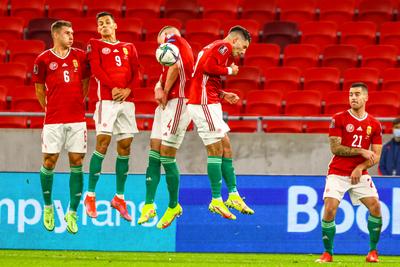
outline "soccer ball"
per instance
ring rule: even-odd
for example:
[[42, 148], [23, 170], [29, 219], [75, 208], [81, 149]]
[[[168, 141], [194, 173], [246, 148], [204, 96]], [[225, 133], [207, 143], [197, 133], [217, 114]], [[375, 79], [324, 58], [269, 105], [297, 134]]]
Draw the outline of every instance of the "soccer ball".
[[173, 44], [169, 43], [163, 43], [157, 48], [156, 53], [156, 58], [158, 62], [162, 65], [169, 66], [171, 66], [176, 63], [179, 57], [179, 51], [178, 47]]

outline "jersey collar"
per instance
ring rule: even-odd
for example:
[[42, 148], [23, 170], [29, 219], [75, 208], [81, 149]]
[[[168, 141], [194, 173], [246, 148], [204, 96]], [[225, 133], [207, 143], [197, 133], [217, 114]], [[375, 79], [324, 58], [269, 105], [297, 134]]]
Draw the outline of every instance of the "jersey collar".
[[359, 121], [362, 121], [366, 119], [368, 115], [368, 114], [366, 111], [363, 117], [361, 118], [356, 117], [351, 111], [351, 109], [349, 109], [348, 112], [353, 118]]
[[49, 49], [52, 54], [61, 59], [63, 59], [67, 58], [71, 51], [71, 48], [69, 48], [67, 54], [63, 57], [59, 56], [58, 54], [54, 52], [52, 48], [50, 49]]

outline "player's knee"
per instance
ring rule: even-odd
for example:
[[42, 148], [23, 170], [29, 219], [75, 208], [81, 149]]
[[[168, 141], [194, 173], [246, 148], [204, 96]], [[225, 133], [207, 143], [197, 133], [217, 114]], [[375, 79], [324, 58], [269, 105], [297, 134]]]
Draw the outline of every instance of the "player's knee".
[[54, 169], [56, 165], [56, 160], [54, 158], [48, 157], [49, 158], [45, 158], [43, 164], [43, 166], [47, 169]]
[[104, 139], [100, 139], [102, 140], [98, 140], [96, 146], [96, 150], [101, 153], [104, 154], [106, 154], [108, 147], [110, 143], [110, 140]]
[[331, 219], [333, 219], [335, 216], [337, 208], [336, 205], [334, 205], [330, 203], [325, 203], [324, 213], [325, 217], [327, 217]]
[[375, 200], [370, 204], [368, 208], [370, 213], [374, 216], [375, 216], [379, 217], [381, 214], [381, 207], [379, 201], [379, 200], [375, 199], [377, 200]]
[[78, 157], [70, 157], [70, 165], [73, 166], [82, 166], [83, 162], [83, 158], [80, 156], [76, 156]]

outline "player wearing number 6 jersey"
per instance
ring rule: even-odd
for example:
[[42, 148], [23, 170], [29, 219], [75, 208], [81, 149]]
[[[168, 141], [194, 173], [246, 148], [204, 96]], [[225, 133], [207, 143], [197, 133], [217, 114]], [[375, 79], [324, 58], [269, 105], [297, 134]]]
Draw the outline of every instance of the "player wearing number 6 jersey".
[[126, 220], [131, 221], [131, 217], [128, 212], [124, 198], [125, 185], [129, 168], [130, 147], [133, 139], [134, 134], [138, 132], [135, 117], [135, 107], [133, 101], [133, 93], [132, 89], [139, 86], [139, 68], [137, 52], [133, 44], [119, 41], [116, 38], [116, 33], [117, 25], [112, 14], [106, 12], [102, 12], [96, 15], [98, 31], [102, 38], [98, 40], [90, 40], [88, 46], [88, 58], [92, 72], [97, 82], [97, 93], [98, 99], [94, 116], [96, 131], [96, 149], [93, 154], [90, 162], [89, 173], [89, 181], [88, 192], [84, 201], [87, 213], [90, 217], [97, 218], [95, 190], [101, 171], [102, 163], [111, 140], [112, 135], [116, 136], [117, 145], [116, 174], [116, 194], [111, 202], [111, 206], [119, 211], [121, 216]]
[[364, 204], [369, 209], [368, 228], [370, 236], [370, 250], [365, 261], [370, 262], [378, 262], [377, 246], [382, 226], [381, 210], [377, 190], [367, 169], [378, 163], [381, 155], [382, 144], [381, 125], [376, 119], [367, 113], [365, 108], [368, 97], [368, 93], [367, 86], [362, 83], [353, 83], [349, 91], [349, 95], [350, 109], [334, 115], [332, 119], [329, 131], [329, 138], [331, 151], [334, 155], [330, 163], [323, 197], [325, 206], [322, 222], [322, 234], [325, 251], [317, 262], [328, 262], [332, 261], [333, 249], [333, 240], [336, 232], [335, 219], [337, 209], [345, 193], [348, 191], [354, 205]]
[[35, 84], [36, 94], [41, 105], [46, 111], [42, 135], [42, 142], [43, 164], [40, 171], [40, 177], [45, 206], [43, 215], [45, 228], [50, 231], [54, 230], [54, 211], [52, 203], [52, 195], [53, 171], [63, 145], [68, 152], [71, 171], [70, 178], [70, 200], [69, 211], [65, 217], [68, 232], [75, 234], [78, 230], [76, 212], [82, 193], [83, 184], [82, 161], [87, 149], [86, 124], [85, 119], [84, 98], [87, 92], [89, 73], [85, 52], [71, 47], [73, 42], [73, 32], [71, 23], [66, 21], [55, 21], [50, 28], [54, 44], [53, 48], [45, 51], [36, 58], [32, 79]]
[[[239, 99], [235, 93], [222, 92], [221, 79], [221, 75], [236, 75], [240, 69], [234, 64], [227, 66], [229, 60], [233, 57], [237, 57], [244, 54], [250, 43], [251, 39], [249, 32], [244, 28], [240, 26], [232, 27], [225, 39], [216, 41], [202, 49], [197, 58], [191, 84], [190, 97], [188, 107], [189, 113], [207, 150], [208, 155], [207, 166], [208, 175], [211, 183], [212, 195], [212, 200], [209, 206], [210, 211], [219, 214], [225, 218], [234, 220], [237, 217], [228, 210], [226, 206], [234, 208], [245, 214], [252, 214], [255, 212], [248, 207], [238, 193], [236, 186], [236, 178], [232, 162], [232, 153], [230, 141], [226, 133], [230, 130], [227, 124], [223, 121], [221, 104], [220, 103], [221, 99], [225, 99], [228, 103], [236, 103]], [[229, 192], [228, 200], [224, 203], [221, 197], [221, 190], [222, 176], [227, 184]]]

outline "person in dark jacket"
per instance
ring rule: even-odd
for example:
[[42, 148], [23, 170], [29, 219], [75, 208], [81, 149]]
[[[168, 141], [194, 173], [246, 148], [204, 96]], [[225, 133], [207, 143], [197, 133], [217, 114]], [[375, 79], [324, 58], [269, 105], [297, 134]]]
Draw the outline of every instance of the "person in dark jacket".
[[382, 175], [396, 176], [400, 176], [400, 118], [396, 118], [393, 122], [393, 138], [383, 146], [382, 152], [379, 165], [379, 169]]

